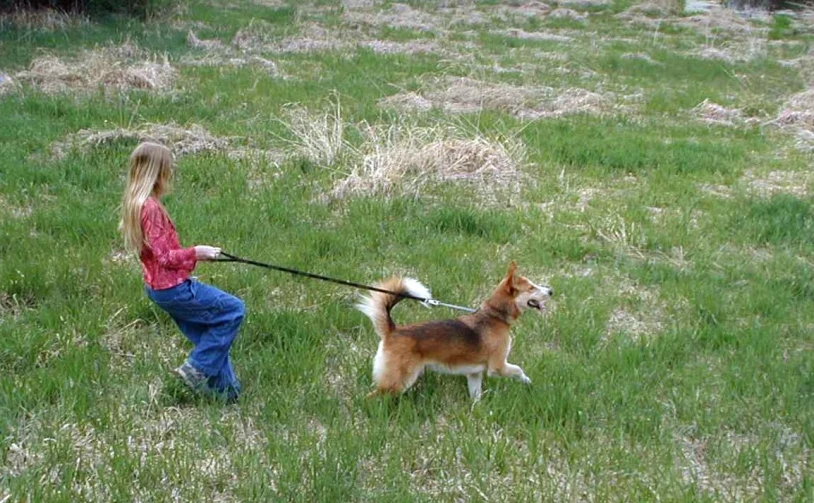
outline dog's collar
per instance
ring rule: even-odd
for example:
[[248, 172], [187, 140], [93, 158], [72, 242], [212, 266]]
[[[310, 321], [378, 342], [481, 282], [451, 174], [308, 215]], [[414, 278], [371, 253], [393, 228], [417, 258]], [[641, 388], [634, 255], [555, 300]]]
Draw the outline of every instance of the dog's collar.
[[490, 304], [485, 304], [488, 306], [488, 310], [479, 309], [479, 311], [483, 311], [486, 316], [493, 318], [509, 326], [511, 325], [513, 320], [510, 313], [504, 310], [502, 310]]

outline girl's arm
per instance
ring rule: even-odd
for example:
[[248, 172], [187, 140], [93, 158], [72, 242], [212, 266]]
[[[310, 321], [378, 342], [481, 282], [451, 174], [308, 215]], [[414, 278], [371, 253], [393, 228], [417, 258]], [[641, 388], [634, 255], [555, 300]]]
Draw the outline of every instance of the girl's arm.
[[195, 247], [181, 248], [174, 248], [173, 245], [177, 240], [174, 229], [167, 224], [167, 220], [161, 209], [152, 205], [145, 205], [142, 216], [142, 228], [147, 242], [160, 266], [164, 268], [171, 269], [191, 271], [195, 268], [197, 260]]

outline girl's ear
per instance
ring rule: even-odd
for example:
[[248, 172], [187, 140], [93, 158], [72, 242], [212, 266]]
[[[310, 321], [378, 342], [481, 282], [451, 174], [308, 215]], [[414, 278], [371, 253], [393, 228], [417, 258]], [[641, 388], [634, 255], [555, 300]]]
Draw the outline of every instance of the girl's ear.
[[504, 277], [506, 291], [511, 295], [515, 294], [516, 289], [514, 285], [515, 281], [515, 274], [517, 269], [516, 262], [512, 260], [508, 268], [505, 278]]

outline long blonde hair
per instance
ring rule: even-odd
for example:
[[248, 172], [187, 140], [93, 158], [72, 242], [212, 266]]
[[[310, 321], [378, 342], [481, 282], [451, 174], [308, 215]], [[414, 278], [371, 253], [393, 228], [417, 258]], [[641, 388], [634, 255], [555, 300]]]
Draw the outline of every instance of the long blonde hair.
[[150, 196], [159, 198], [169, 191], [172, 174], [172, 153], [167, 147], [153, 142], [143, 142], [137, 146], [130, 157], [128, 178], [121, 205], [121, 218], [119, 229], [123, 236], [126, 250], [139, 254], [146, 243], [141, 226], [141, 215], [142, 207]]

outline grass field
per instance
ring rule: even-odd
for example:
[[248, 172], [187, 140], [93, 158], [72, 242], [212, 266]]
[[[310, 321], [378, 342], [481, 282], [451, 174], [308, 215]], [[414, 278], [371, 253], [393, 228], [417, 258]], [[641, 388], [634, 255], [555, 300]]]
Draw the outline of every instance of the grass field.
[[[538, 2], [312, 2], [191, 0], [180, 9], [146, 23], [61, 16], [5, 16], [0, 21], [0, 493], [2, 501], [814, 501], [814, 173], [813, 16], [758, 15], [746, 21], [726, 11], [689, 15], [669, 5], [590, 1], [548, 6]], [[240, 265], [200, 264], [197, 277], [243, 297], [249, 314], [232, 354], [246, 394], [232, 407], [195, 398], [167, 370], [181, 363], [190, 348], [170, 320], [145, 298], [137, 260], [124, 253], [116, 229], [127, 156], [141, 137], [170, 143], [177, 158], [175, 189], [166, 202], [185, 244], [213, 244], [243, 256], [367, 284], [397, 273], [419, 278], [443, 301], [476, 307], [515, 259], [523, 274], [557, 292], [549, 315], [525, 315], [515, 327], [512, 356], [534, 383], [487, 378], [484, 399], [472, 404], [463, 378], [428, 374], [399, 399], [366, 400], [377, 339], [367, 319], [352, 307], [357, 291]], [[458, 313], [403, 303], [393, 313], [399, 323], [445, 317]]]

